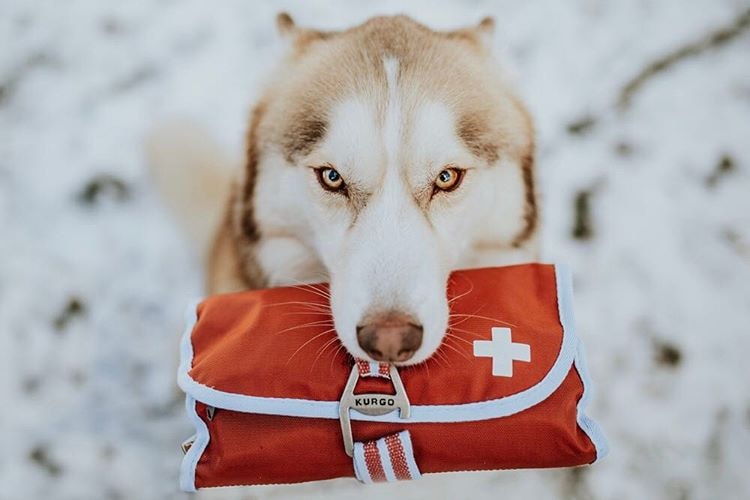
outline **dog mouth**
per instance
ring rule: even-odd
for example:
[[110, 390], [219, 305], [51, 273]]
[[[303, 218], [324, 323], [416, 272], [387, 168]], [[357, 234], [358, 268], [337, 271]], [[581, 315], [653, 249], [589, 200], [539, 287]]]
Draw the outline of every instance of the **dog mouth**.
[[365, 266], [365, 272], [359, 267], [346, 266], [346, 273], [331, 273], [329, 303], [335, 329], [340, 342], [352, 357], [370, 362], [385, 363], [401, 366], [416, 365], [429, 359], [438, 351], [447, 331], [450, 311], [446, 287], [447, 278], [431, 269], [416, 269], [422, 271], [412, 273], [413, 266], [397, 271], [395, 278], [384, 272], [371, 272], [372, 266]]

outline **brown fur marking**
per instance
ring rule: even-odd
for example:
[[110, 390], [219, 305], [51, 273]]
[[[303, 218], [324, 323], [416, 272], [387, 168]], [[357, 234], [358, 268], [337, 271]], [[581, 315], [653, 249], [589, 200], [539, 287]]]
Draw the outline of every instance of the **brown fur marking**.
[[324, 138], [327, 128], [327, 122], [320, 117], [311, 116], [306, 112], [301, 112], [286, 131], [283, 138], [283, 147], [286, 159], [292, 163], [296, 157], [308, 154], [313, 150], [314, 146]]
[[495, 142], [489, 139], [490, 132], [486, 121], [478, 114], [474, 113], [464, 115], [459, 119], [458, 126], [458, 135], [473, 154], [485, 160], [490, 164], [494, 164], [499, 158], [499, 145]]
[[258, 143], [258, 128], [262, 117], [265, 112], [266, 105], [261, 101], [253, 111], [249, 131], [247, 137], [247, 152], [245, 170], [245, 181], [242, 194], [243, 208], [240, 224], [241, 233], [249, 242], [254, 243], [258, 241], [260, 236], [254, 216], [253, 201], [255, 187], [257, 174], [257, 167], [260, 157], [260, 146]]
[[230, 195], [225, 217], [215, 236], [212, 248], [210, 252], [205, 280], [205, 289], [211, 294], [232, 292], [249, 288], [251, 285], [245, 276], [238, 254], [239, 245], [236, 244], [232, 227], [232, 217], [234, 197]]
[[222, 224], [219, 228], [211, 251], [206, 279], [206, 285], [209, 293], [224, 293], [248, 289], [254, 289], [266, 286], [267, 279], [256, 259], [254, 253], [256, 245], [249, 242], [246, 236], [241, 229], [242, 215], [245, 203], [239, 199], [242, 193], [238, 185], [233, 185], [228, 199], [226, 215]]
[[534, 154], [533, 147], [524, 154], [521, 160], [522, 175], [524, 184], [525, 198], [524, 226], [520, 233], [515, 237], [512, 244], [515, 248], [519, 247], [532, 236], [536, 228], [538, 221], [538, 213], [534, 180]]

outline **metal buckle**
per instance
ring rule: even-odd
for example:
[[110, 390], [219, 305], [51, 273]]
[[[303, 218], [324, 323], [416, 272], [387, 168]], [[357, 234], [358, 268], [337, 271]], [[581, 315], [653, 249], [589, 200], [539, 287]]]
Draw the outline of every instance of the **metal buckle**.
[[181, 444], [181, 447], [183, 454], [187, 454], [187, 453], [193, 444], [195, 440], [196, 436], [192, 436], [186, 440]]
[[400, 418], [407, 419], [410, 415], [410, 403], [399, 374], [395, 366], [391, 365], [389, 369], [390, 378], [396, 394], [369, 393], [353, 394], [360, 376], [358, 367], [355, 363], [353, 367], [341, 397], [339, 408], [339, 415], [345, 451], [352, 458], [354, 445], [349, 410], [354, 410], [367, 415], [384, 415], [398, 408]]

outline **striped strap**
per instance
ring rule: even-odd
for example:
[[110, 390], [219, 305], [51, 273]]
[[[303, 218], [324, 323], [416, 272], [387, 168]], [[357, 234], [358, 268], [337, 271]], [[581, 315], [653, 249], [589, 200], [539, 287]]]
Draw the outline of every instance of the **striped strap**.
[[356, 362], [358, 367], [359, 375], [362, 377], [378, 377], [390, 379], [389, 364], [385, 363], [379, 363], [366, 361], [359, 358]]
[[422, 476], [415, 462], [409, 431], [405, 430], [373, 441], [359, 442], [354, 443], [353, 459], [355, 475], [357, 479], [364, 483], [417, 479]]

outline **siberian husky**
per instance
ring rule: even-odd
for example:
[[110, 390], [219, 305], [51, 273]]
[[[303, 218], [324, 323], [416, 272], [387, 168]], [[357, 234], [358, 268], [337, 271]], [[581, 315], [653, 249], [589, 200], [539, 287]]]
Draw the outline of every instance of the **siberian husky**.
[[[181, 122], [166, 124], [150, 135], [148, 155], [158, 187], [193, 238], [205, 261], [207, 293], [330, 280], [330, 305], [336, 332], [343, 346], [355, 357], [406, 365], [424, 362], [439, 348], [450, 322], [446, 285], [450, 271], [460, 268], [508, 264], [537, 258], [538, 206], [534, 183], [534, 133], [530, 116], [493, 59], [488, 44], [495, 24], [489, 17], [472, 27], [446, 32], [434, 31], [404, 16], [375, 18], [343, 32], [321, 31], [298, 27], [288, 14], [279, 14], [276, 24], [290, 47], [253, 110], [248, 129], [245, 159], [235, 165], [198, 127]], [[221, 489], [202, 493], [201, 497], [235, 498], [236, 491]]]
[[154, 132], [149, 141], [149, 158], [156, 180], [168, 203], [176, 210], [205, 256], [207, 293], [330, 280], [330, 303], [335, 329], [343, 346], [355, 357], [406, 365], [424, 362], [439, 348], [450, 321], [446, 285], [450, 270], [534, 260], [537, 250], [538, 209], [534, 183], [534, 132], [530, 116], [492, 57], [488, 42], [495, 24], [490, 17], [471, 27], [452, 31], [434, 31], [405, 16], [378, 17], [345, 31], [320, 31], [297, 26], [288, 13], [277, 16], [278, 28], [290, 48], [255, 106], [249, 122], [245, 160], [236, 168], [201, 130], [186, 124], [169, 124]]

